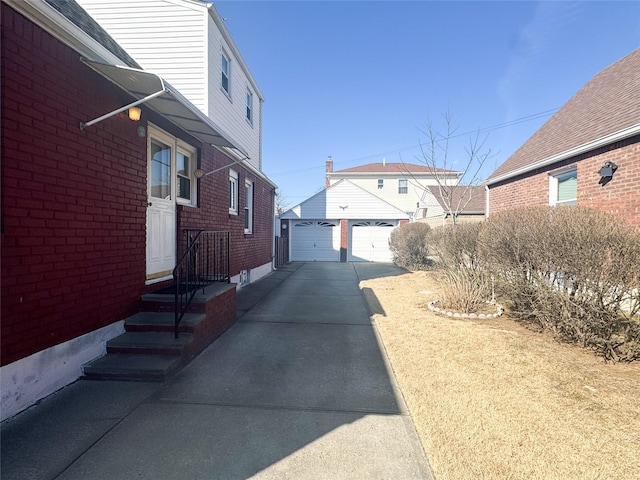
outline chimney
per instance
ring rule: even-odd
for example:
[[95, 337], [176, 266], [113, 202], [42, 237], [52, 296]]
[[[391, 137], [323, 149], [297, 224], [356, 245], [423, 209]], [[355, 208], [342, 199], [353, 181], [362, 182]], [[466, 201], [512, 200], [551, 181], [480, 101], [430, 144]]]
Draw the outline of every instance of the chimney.
[[386, 157], [383, 157], [382, 161], [382, 165], [385, 166], [386, 166]]
[[332, 157], [330, 156], [329, 155], [326, 161], [326, 187], [329, 187], [330, 185], [329, 173], [333, 172], [333, 164]]

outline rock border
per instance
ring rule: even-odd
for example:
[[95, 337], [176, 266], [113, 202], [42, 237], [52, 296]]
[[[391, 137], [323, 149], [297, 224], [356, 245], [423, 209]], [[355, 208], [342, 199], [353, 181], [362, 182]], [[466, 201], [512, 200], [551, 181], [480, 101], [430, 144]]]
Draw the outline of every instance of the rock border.
[[[504, 313], [504, 307], [498, 303], [494, 304], [496, 307], [496, 314], [487, 314], [463, 313], [448, 311], [437, 306], [440, 300], [434, 300], [427, 303], [428, 309], [435, 313], [445, 316], [453, 318], [460, 318], [483, 319], [491, 319], [496, 318], [500, 316]], [[490, 304], [492, 302], [486, 302]]]

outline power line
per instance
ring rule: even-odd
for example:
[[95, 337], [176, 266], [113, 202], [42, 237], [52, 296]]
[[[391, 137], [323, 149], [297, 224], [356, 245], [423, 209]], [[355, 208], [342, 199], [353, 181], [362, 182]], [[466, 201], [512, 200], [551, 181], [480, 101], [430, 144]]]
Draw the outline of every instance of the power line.
[[[480, 128], [475, 130], [450, 136], [449, 138], [456, 138], [473, 134], [487, 132], [516, 125], [540, 118], [548, 116], [558, 110], [556, 108], [537, 113], [492, 126]], [[420, 144], [410, 146], [401, 148], [344, 161], [334, 162], [334, 165], [338, 165], [356, 162], [373, 158], [379, 158], [382, 156], [388, 155], [418, 148]], [[309, 167], [295, 170], [290, 170], [285, 172], [271, 173], [268, 175], [271, 177], [279, 175], [285, 175], [315, 170], [321, 168], [326, 168], [324, 163]]]

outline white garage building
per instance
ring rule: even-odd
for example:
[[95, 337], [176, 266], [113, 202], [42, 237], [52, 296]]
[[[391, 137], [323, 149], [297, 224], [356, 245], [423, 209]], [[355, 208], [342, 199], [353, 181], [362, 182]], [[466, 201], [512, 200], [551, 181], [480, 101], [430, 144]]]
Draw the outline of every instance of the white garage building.
[[281, 233], [289, 237], [290, 261], [359, 261], [392, 262], [392, 257], [389, 247], [389, 237], [395, 226], [409, 221], [409, 215], [387, 202], [347, 180], [341, 180], [280, 215]]

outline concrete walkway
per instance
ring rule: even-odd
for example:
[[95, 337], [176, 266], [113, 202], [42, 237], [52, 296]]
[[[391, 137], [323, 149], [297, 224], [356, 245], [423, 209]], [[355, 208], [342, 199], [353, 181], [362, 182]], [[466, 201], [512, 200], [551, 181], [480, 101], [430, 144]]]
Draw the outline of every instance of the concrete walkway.
[[199, 355], [187, 367], [164, 384], [80, 380], [1, 426], [1, 479], [245, 479], [432, 479], [429, 467], [369, 315], [369, 310], [358, 285], [360, 279], [402, 274], [402, 269], [385, 264], [293, 263], [238, 291], [238, 322]]

